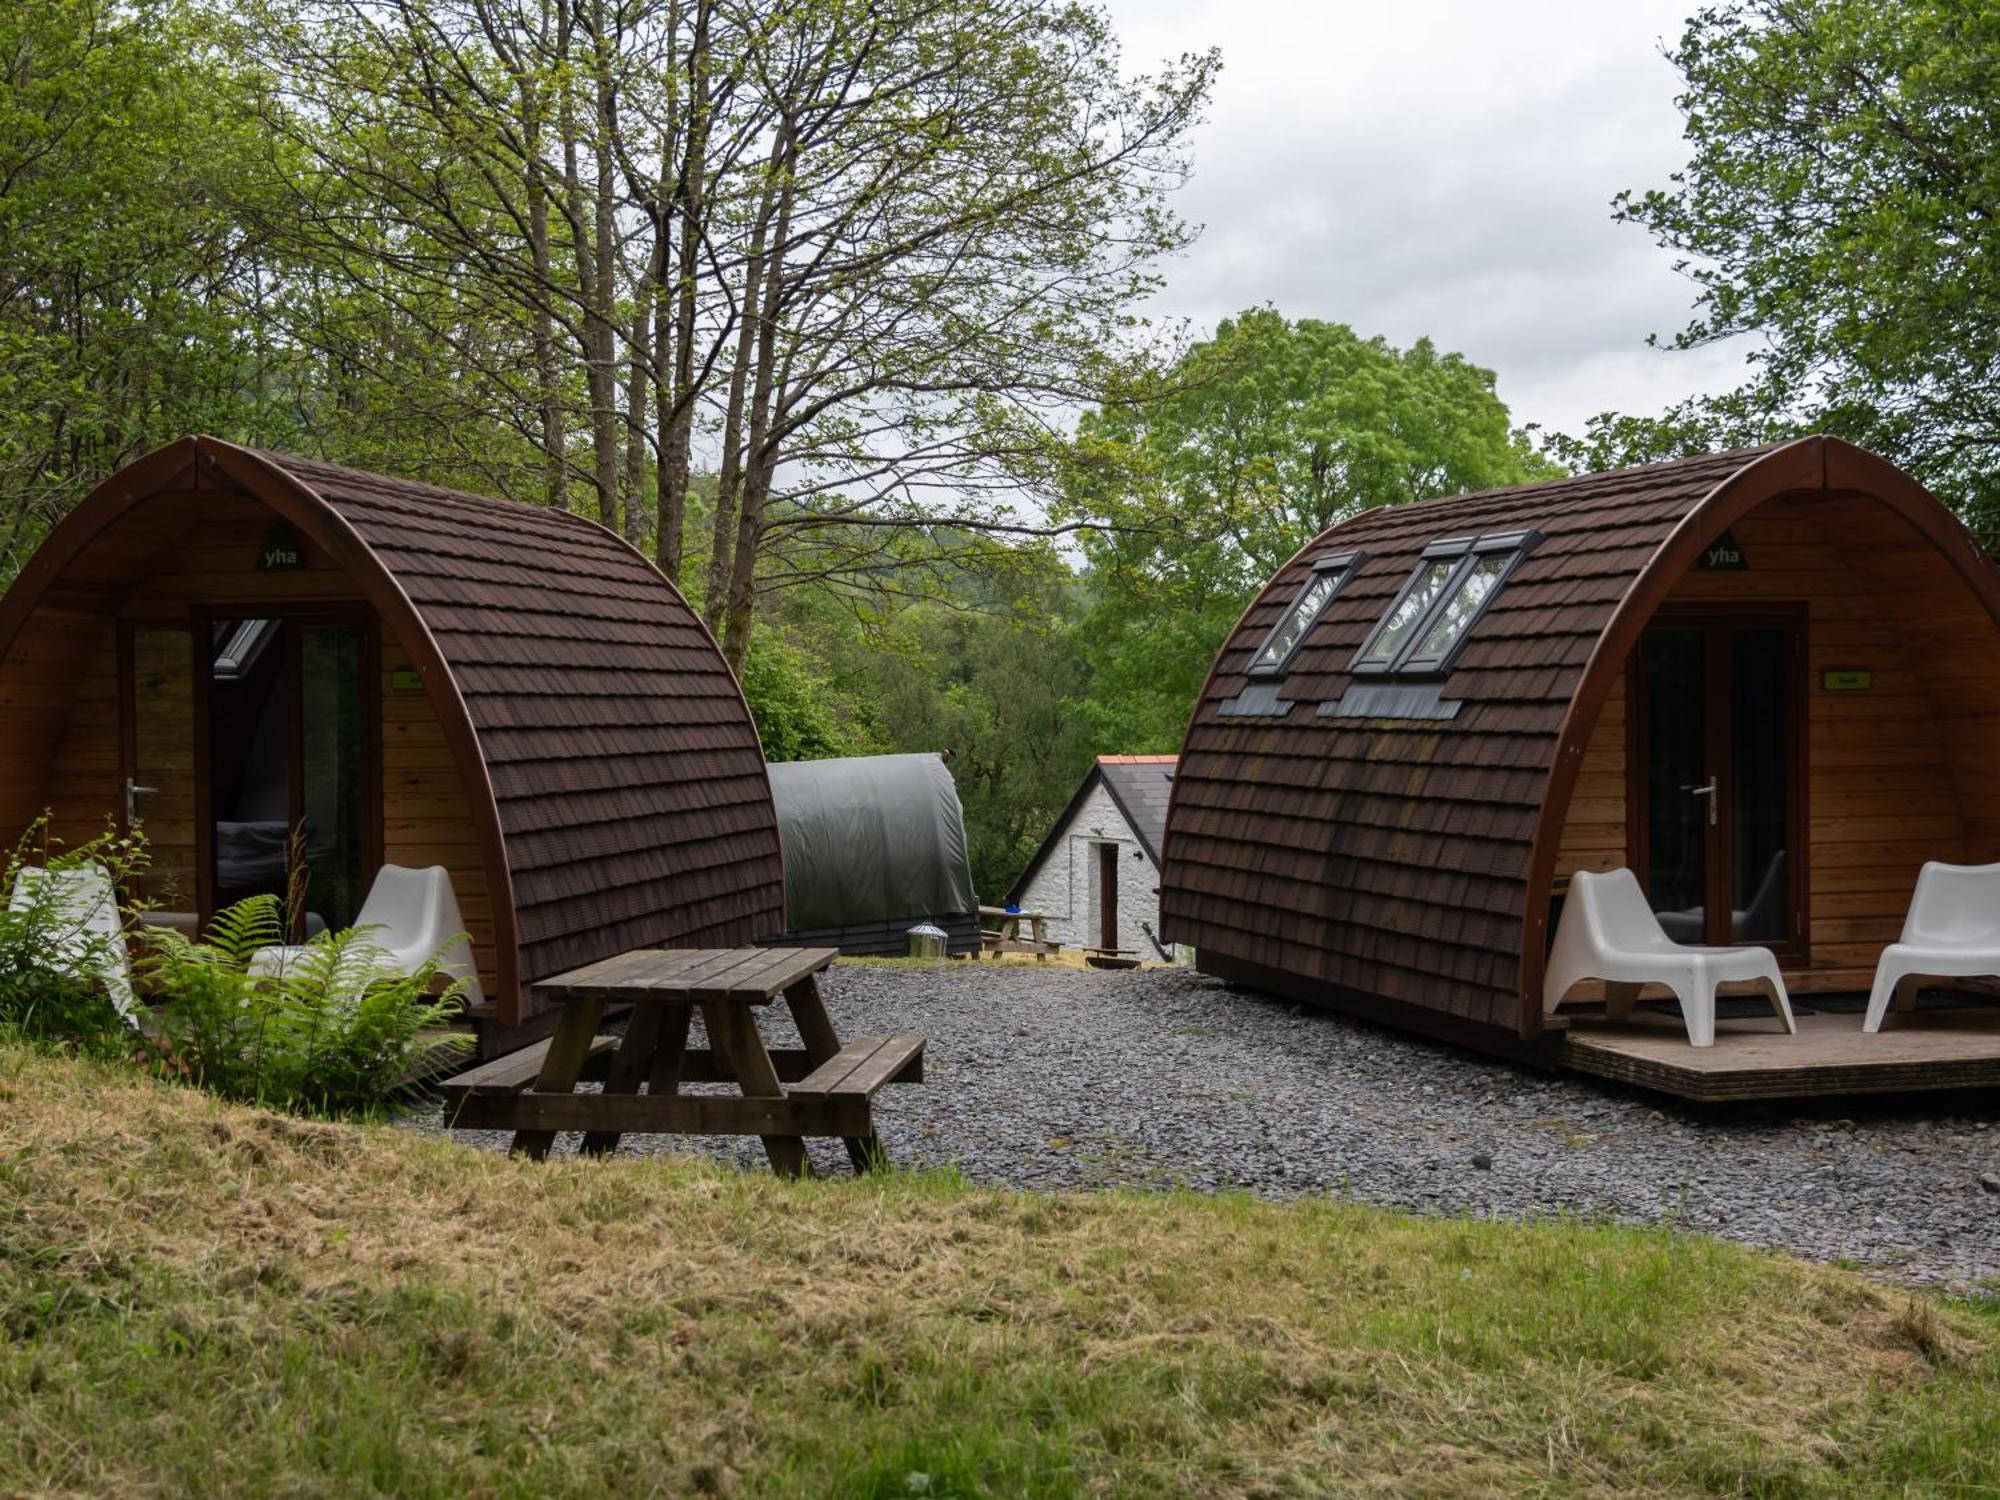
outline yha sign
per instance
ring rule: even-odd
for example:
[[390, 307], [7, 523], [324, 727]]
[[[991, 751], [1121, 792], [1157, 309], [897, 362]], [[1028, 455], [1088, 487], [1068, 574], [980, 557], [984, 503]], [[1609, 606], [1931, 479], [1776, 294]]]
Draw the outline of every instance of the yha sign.
[[272, 527], [264, 539], [257, 559], [257, 572], [279, 572], [304, 570], [306, 566], [305, 556], [299, 541], [289, 527], [281, 523]]
[[1730, 532], [1725, 531], [1706, 548], [1697, 564], [1697, 571], [1747, 571], [1748, 563], [1742, 548]]

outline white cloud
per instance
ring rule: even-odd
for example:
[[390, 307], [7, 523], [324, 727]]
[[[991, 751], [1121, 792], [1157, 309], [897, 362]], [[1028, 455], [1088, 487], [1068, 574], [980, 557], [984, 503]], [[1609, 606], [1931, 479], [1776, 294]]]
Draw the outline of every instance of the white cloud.
[[1645, 347], [1648, 334], [1671, 334], [1688, 321], [1693, 291], [1643, 229], [1611, 222], [1609, 202], [1619, 189], [1661, 186], [1684, 159], [1676, 74], [1662, 54], [1693, 0], [1526, 0], [1481, 5], [1432, 0], [1323, 4], [1297, 0], [1109, 0], [1130, 68], [1218, 44], [1225, 63], [1209, 119], [1194, 136], [1195, 175], [1178, 202], [1184, 216], [1207, 227], [1192, 252], [1171, 265], [1155, 311], [1208, 328], [1228, 313], [1267, 301], [1289, 315], [1333, 319], [1404, 345], [1422, 334], [1493, 369], [1516, 419], [1572, 430], [1600, 409], [1649, 413], [1688, 395], [1731, 387], [1741, 376], [1741, 352], [1667, 353]]

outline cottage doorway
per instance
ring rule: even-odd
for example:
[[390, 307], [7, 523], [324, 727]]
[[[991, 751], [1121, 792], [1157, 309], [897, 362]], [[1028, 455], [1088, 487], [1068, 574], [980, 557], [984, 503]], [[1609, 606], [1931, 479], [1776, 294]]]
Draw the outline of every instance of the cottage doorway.
[[1712, 944], [1753, 943], [1773, 948], [1792, 961], [1804, 961], [1803, 802], [1804, 610], [1783, 608], [1749, 614], [1698, 610], [1664, 611], [1642, 637], [1628, 673], [1633, 697], [1629, 748], [1630, 842], [1639, 874], [1662, 926], [1675, 941]]
[[1095, 846], [1098, 866], [1099, 888], [1099, 947], [1109, 950], [1118, 949], [1118, 864], [1119, 846], [1115, 844], [1101, 843]]

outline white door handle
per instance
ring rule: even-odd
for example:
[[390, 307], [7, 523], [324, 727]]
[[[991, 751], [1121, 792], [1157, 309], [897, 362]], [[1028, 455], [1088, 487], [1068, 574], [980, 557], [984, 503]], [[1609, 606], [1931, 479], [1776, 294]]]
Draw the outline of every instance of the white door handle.
[[134, 778], [127, 777], [125, 781], [125, 821], [128, 831], [133, 827], [137, 820], [136, 800], [138, 796], [158, 794], [159, 788], [138, 784]]
[[1707, 822], [1712, 828], [1718, 824], [1717, 794], [1718, 790], [1717, 777], [1711, 776], [1706, 783], [1697, 785], [1684, 785], [1680, 789], [1698, 798], [1707, 798]]

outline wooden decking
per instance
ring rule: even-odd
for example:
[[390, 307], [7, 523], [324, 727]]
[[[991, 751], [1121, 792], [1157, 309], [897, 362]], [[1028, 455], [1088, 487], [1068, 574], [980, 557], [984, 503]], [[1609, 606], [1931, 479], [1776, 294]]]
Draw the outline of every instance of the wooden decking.
[[1561, 1058], [1567, 1067], [1698, 1101], [1800, 1098], [2000, 1087], [2000, 1007], [1922, 1010], [1912, 1015], [1892, 1014], [1879, 1034], [1864, 1034], [1861, 1014], [1813, 1009], [1808, 1003], [1797, 1017], [1798, 1035], [1786, 1035], [1774, 1016], [1721, 1019], [1714, 1048], [1692, 1048], [1678, 1014], [1642, 1010], [1623, 1023], [1579, 1017], [1573, 1021]]

